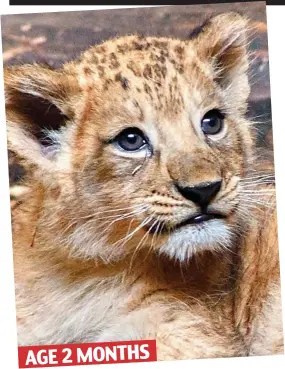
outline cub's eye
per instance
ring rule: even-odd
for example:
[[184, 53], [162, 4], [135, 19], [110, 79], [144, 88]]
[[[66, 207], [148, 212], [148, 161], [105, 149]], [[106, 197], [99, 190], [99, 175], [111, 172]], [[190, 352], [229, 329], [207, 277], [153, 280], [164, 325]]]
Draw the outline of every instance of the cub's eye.
[[215, 109], [213, 109], [206, 113], [203, 118], [201, 122], [201, 127], [204, 134], [209, 135], [214, 135], [220, 132], [222, 129], [224, 125], [224, 116], [219, 110]]
[[126, 151], [133, 151], [133, 152], [141, 150], [147, 145], [147, 141], [142, 131], [137, 128], [128, 128], [124, 130], [112, 141], [122, 149]]

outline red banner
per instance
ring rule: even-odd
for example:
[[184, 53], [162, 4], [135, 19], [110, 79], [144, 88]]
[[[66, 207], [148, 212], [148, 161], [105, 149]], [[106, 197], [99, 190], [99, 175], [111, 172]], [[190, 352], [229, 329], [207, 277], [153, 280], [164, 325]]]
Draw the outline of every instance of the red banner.
[[22, 347], [18, 347], [19, 368], [32, 368], [51, 367], [66, 366], [123, 363], [157, 361], [156, 346], [156, 340], [141, 340], [139, 341], [128, 341], [114, 342], [94, 343], [78, 344], [56, 345], [28, 346]]

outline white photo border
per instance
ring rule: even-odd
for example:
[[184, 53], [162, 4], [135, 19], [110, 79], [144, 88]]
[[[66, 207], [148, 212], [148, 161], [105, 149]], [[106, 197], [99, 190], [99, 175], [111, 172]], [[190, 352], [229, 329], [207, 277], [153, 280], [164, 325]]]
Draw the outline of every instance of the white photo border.
[[[285, 81], [285, 47], [284, 43], [285, 35], [284, 23], [285, 15], [285, 6], [267, 6], [267, 16], [269, 51], [269, 58], [272, 112], [276, 182], [279, 235], [279, 243], [283, 313], [283, 327], [285, 319], [285, 214], [285, 166], [284, 162], [285, 152], [285, 111], [285, 99], [284, 95]], [[10, 209], [8, 167], [3, 82], [3, 70], [1, 66], [0, 71], [0, 115], [1, 119], [0, 130], [0, 171], [1, 175], [0, 186], [0, 228], [1, 232], [0, 251], [0, 325], [1, 329], [0, 338], [0, 359], [1, 367], [9, 369], [18, 369], [15, 300], [12, 250], [11, 219]], [[245, 368], [271, 366], [275, 368], [284, 368], [285, 360], [285, 355], [270, 356], [243, 358], [206, 359], [186, 361], [143, 363], [129, 364], [109, 364], [107, 368], [129, 369], [141, 367], [151, 369], [166, 369], [177, 368], [184, 369], [189, 368], [189, 363], [193, 369], [202, 369], [206, 368], [217, 369], [240, 369], [241, 366]], [[48, 12], [92, 10], [137, 7], [134, 6], [9, 6], [9, 1], [5, 0], [5, 5], [1, 5], [1, 14], [41, 13]], [[70, 369], [80, 368], [80, 366], [69, 366]], [[85, 369], [94, 369], [95, 365], [89, 366]], [[2, 50], [2, 40], [0, 36], [0, 47]], [[106, 365], [99, 366], [104, 369]], [[62, 369], [67, 367], [56, 367]]]

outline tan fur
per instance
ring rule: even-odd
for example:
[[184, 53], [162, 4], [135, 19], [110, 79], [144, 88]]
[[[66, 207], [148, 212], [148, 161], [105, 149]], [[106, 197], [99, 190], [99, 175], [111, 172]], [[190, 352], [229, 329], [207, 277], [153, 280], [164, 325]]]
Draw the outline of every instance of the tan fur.
[[[9, 146], [32, 167], [31, 190], [13, 212], [13, 237], [19, 345], [28, 345], [156, 338], [159, 360], [274, 354], [283, 350], [277, 235], [274, 197], [265, 192], [246, 192], [250, 190], [274, 189], [263, 184], [254, 171], [254, 142], [250, 124], [244, 117], [249, 89], [247, 74], [248, 62], [246, 47], [246, 19], [232, 12], [214, 17], [195, 38], [186, 41], [164, 38], [129, 36], [108, 41], [87, 51], [76, 61], [66, 64], [62, 70], [55, 71], [39, 65], [6, 68], [5, 73], [6, 110]], [[196, 206], [182, 197], [174, 188], [174, 181], [192, 185], [219, 178], [223, 179], [223, 187], [211, 205], [214, 210], [224, 212], [223, 228], [227, 233], [221, 235], [220, 222], [212, 232], [217, 233], [218, 242], [205, 241], [200, 251], [192, 239], [169, 243], [169, 233], [157, 232], [150, 234], [147, 226], [163, 220], [170, 228], [197, 211]], [[108, 141], [125, 128], [134, 126], [146, 131], [152, 143], [154, 154], [150, 157], [136, 157], [119, 151]], [[217, 107], [225, 113], [226, 130], [221, 137], [205, 138], [200, 128], [200, 121], [205, 113]], [[52, 141], [53, 156], [46, 155], [40, 140], [41, 130], [61, 120], [64, 128], [47, 134]], [[46, 103], [45, 114], [40, 115], [37, 110], [42, 103]]]

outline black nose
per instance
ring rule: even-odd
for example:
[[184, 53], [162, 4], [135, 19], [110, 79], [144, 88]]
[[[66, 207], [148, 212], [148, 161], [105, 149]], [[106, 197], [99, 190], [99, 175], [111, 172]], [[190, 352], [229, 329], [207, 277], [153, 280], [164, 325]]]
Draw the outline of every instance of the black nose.
[[202, 207], [206, 207], [219, 191], [221, 187], [221, 181], [220, 180], [214, 182], [202, 183], [196, 186], [192, 186], [182, 187], [176, 183], [176, 187], [182, 196], [191, 201]]

